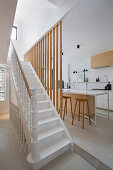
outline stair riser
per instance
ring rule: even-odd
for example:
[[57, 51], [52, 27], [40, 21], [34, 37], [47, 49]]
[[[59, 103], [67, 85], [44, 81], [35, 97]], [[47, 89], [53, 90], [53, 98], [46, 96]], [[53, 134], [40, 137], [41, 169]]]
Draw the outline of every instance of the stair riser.
[[50, 146], [54, 144], [55, 141], [56, 143], [56, 139], [58, 142], [63, 136], [64, 138], [64, 132], [60, 132], [58, 133], [53, 135], [48, 137], [49, 138], [46, 138], [42, 140], [41, 139], [39, 146], [40, 144], [40, 149], [43, 149]]
[[55, 127], [60, 126], [57, 120], [50, 123], [51, 122], [49, 122], [39, 126], [39, 133], [41, 133], [48, 129], [48, 132], [50, 128], [51, 129]]
[[42, 113], [39, 113], [38, 117], [39, 119], [40, 120], [52, 117], [55, 115], [54, 112], [55, 111], [46, 111]]
[[36, 92], [32, 92], [32, 94], [42, 94], [43, 93], [42, 89], [39, 88], [39, 90], [38, 88]]
[[47, 100], [47, 96], [45, 95], [37, 95], [36, 97], [37, 101], [46, 101]]
[[50, 104], [48, 103], [38, 103], [37, 105], [37, 109], [40, 110], [46, 109], [50, 108]]

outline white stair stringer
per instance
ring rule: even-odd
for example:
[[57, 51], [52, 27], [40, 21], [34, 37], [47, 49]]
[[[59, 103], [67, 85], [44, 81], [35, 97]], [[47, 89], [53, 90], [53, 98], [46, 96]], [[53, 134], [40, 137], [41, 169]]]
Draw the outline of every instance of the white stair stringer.
[[31, 64], [27, 62], [21, 62], [26, 78], [30, 88], [31, 89], [33, 94], [35, 94], [35, 100], [36, 98], [35, 104], [32, 104], [33, 109], [34, 111], [35, 109], [38, 114], [38, 128], [39, 126], [38, 133], [38, 138], [40, 150], [40, 160], [38, 157], [38, 159], [34, 161], [32, 158], [31, 152], [28, 156], [27, 159], [30, 164], [31, 167], [36, 170], [40, 168], [64, 152], [70, 149], [72, 149], [73, 146], [72, 139], [64, 124], [51, 101], [43, 86], [40, 81]]

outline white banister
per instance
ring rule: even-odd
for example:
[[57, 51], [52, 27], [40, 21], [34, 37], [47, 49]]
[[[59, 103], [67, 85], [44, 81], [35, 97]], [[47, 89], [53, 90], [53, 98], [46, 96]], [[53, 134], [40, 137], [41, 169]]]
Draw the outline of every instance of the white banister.
[[[36, 90], [38, 89], [30, 89], [28, 84], [21, 64], [14, 48], [14, 46], [12, 46], [12, 50], [13, 49], [10, 55], [11, 60], [10, 62], [10, 66], [12, 73], [16, 90], [18, 92], [21, 103], [22, 108], [24, 115], [25, 118], [27, 123], [27, 126], [31, 140], [31, 155], [33, 160], [36, 161], [40, 159], [40, 147], [38, 139], [38, 132], [39, 128], [38, 125], [38, 113], [36, 110], [37, 106], [35, 94], [34, 92], [38, 91]], [[19, 135], [22, 145], [24, 145], [24, 140], [25, 140], [23, 132], [23, 127], [22, 123], [18, 118], [20, 129], [20, 133]]]

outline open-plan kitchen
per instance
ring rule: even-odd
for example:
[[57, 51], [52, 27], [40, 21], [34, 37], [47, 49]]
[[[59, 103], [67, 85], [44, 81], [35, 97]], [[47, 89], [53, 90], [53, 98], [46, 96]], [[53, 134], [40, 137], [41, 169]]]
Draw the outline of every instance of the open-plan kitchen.
[[80, 145], [80, 149], [75, 149], [90, 160], [92, 158], [86, 154], [84, 154], [83, 150], [92, 155], [96, 158], [101, 161], [108, 166], [113, 168], [113, 49], [113, 38], [110, 32], [113, 23], [110, 6], [106, 3], [106, 7], [102, 7], [100, 1], [87, 1], [87, 6], [85, 0], [75, 8], [64, 18], [63, 23], [63, 53], [64, 51], [63, 60], [63, 111], [62, 113], [64, 122], [70, 133], [76, 145]]

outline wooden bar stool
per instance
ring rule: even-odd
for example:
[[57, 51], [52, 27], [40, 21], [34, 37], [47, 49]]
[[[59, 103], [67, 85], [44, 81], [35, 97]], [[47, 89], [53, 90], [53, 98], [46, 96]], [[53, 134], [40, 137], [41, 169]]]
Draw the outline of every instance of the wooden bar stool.
[[67, 96], [63, 95], [63, 99], [65, 100], [64, 106], [64, 110], [63, 119], [63, 121], [65, 117], [65, 113], [67, 116], [67, 100], [69, 99], [70, 100], [71, 112], [72, 116], [72, 120], [73, 122], [73, 117], [72, 104], [72, 98], [69, 96]]
[[[73, 125], [75, 113], [77, 108], [77, 102], [78, 104], [78, 121], [80, 121], [80, 115], [82, 114], [82, 129], [84, 129], [84, 115], [86, 115], [87, 115], [89, 120], [89, 124], [91, 125], [90, 114], [89, 110], [89, 106], [88, 99], [86, 98], [75, 98], [76, 101], [75, 104], [74, 114], [72, 122]], [[85, 114], [84, 111], [84, 107], [86, 103], [87, 113]], [[81, 108], [80, 110], [81, 106], [80, 107], [81, 102], [83, 105], [83, 106], [82, 110], [83, 108], [82, 112], [81, 114]]]

